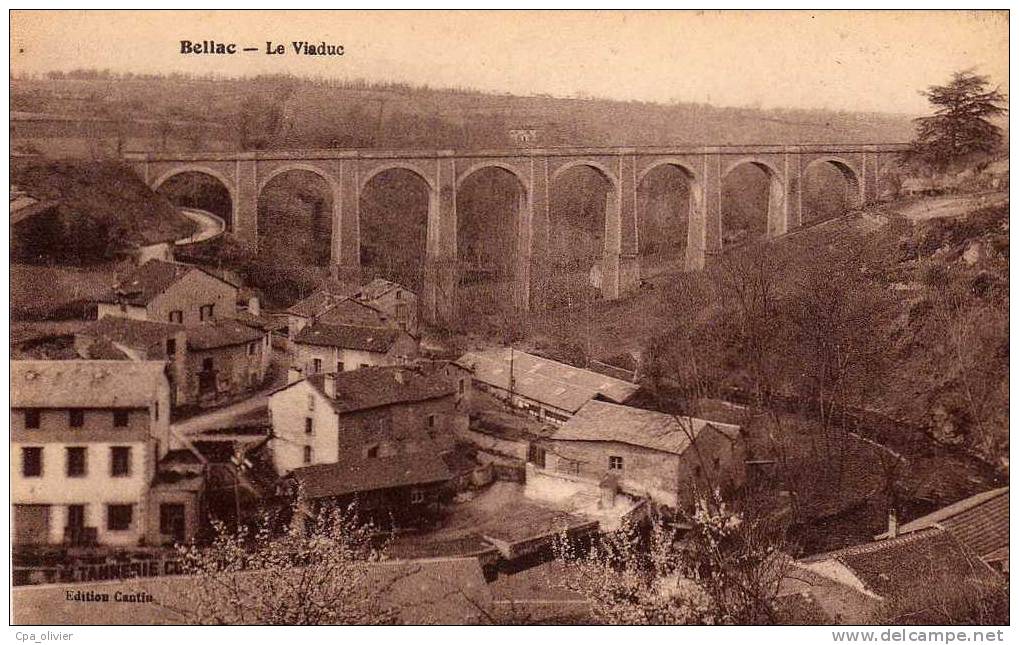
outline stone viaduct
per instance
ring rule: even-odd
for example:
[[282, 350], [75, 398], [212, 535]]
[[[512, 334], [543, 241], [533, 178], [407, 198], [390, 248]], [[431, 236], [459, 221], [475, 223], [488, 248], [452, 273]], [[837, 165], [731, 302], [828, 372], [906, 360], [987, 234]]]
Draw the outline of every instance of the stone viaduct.
[[684, 173], [691, 189], [685, 263], [686, 269], [702, 269], [708, 256], [722, 248], [722, 179], [736, 167], [751, 163], [764, 171], [770, 180], [767, 232], [773, 238], [800, 227], [802, 218], [802, 183], [805, 172], [814, 164], [830, 163], [846, 177], [851, 205], [856, 206], [876, 200], [880, 174], [908, 144], [746, 145], [583, 148], [527, 148], [500, 150], [329, 150], [173, 153], [126, 153], [125, 158], [153, 190], [180, 173], [199, 172], [217, 179], [228, 191], [232, 204], [232, 232], [249, 245], [257, 245], [257, 197], [269, 181], [286, 171], [305, 170], [322, 177], [333, 194], [331, 257], [341, 277], [360, 277], [359, 196], [373, 177], [391, 169], [406, 169], [426, 183], [429, 193], [424, 304], [424, 314], [433, 316], [443, 307], [442, 284], [455, 284], [442, 267], [455, 266], [457, 250], [457, 190], [466, 178], [490, 166], [508, 171], [519, 183], [514, 267], [515, 305], [526, 309], [536, 296], [537, 272], [542, 272], [550, 227], [550, 195], [557, 177], [575, 166], [587, 166], [599, 172], [611, 185], [606, 202], [602, 289], [604, 297], [617, 298], [635, 288], [639, 280], [637, 209], [638, 186], [651, 170], [669, 164]]

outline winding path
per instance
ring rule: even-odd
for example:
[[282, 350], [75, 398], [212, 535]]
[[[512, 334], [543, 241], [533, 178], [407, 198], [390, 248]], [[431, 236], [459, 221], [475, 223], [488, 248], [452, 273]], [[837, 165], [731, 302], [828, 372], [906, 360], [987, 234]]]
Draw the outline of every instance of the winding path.
[[199, 226], [199, 230], [188, 237], [177, 239], [174, 244], [180, 246], [192, 244], [216, 238], [224, 232], [226, 228], [226, 223], [222, 218], [210, 212], [201, 209], [180, 207], [179, 210], [181, 214], [195, 222]]

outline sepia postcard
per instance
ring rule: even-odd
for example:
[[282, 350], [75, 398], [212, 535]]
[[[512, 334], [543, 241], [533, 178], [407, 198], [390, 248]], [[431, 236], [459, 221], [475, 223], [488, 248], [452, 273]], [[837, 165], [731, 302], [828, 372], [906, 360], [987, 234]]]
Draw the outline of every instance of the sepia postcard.
[[154, 626], [261, 625], [713, 626], [710, 632], [636, 632], [634, 637], [747, 640], [749, 626], [777, 626], [780, 641], [1005, 641], [1009, 631], [1009, 11], [309, 10], [61, 10], [9, 12], [10, 633], [20, 641], [74, 641], [83, 625], [149, 625], [153, 639], [181, 634]]

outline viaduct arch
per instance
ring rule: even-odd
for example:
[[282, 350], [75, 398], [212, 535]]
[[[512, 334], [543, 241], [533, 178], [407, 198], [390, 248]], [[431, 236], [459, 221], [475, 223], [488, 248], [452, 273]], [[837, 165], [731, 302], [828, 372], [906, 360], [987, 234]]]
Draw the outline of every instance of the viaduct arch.
[[689, 270], [699, 269], [722, 248], [721, 201], [723, 177], [738, 166], [748, 162], [764, 168], [770, 179], [768, 237], [779, 236], [802, 225], [802, 176], [812, 164], [831, 163], [844, 175], [856, 206], [877, 200], [879, 170], [909, 145], [904, 143], [761, 145], [578, 148], [525, 148], [471, 151], [435, 150], [326, 150], [174, 153], [126, 153], [125, 159], [153, 189], [174, 175], [198, 171], [222, 182], [232, 199], [234, 235], [249, 245], [257, 245], [257, 204], [259, 192], [271, 178], [289, 170], [306, 170], [323, 177], [333, 192], [331, 263], [342, 278], [360, 278], [360, 196], [374, 176], [397, 167], [422, 177], [429, 191], [424, 294], [425, 314], [434, 318], [446, 310], [441, 285], [452, 279], [447, 268], [457, 261], [457, 190], [466, 178], [485, 167], [497, 167], [514, 174], [521, 186], [514, 277], [516, 306], [523, 310], [540, 301], [540, 275], [547, 260], [550, 225], [550, 199], [556, 179], [576, 165], [595, 168], [611, 185], [607, 206], [602, 291], [605, 298], [617, 298], [637, 288], [640, 276], [637, 223], [637, 187], [654, 168], [667, 164], [680, 169], [689, 181], [691, 198], [684, 266]]

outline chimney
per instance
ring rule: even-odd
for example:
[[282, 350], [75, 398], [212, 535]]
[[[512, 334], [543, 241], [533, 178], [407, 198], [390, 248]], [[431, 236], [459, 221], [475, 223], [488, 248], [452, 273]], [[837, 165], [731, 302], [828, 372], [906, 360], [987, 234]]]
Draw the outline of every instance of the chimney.
[[324, 381], [323, 386], [326, 396], [331, 399], [336, 399], [336, 378], [334, 373], [328, 373], [324, 375]]
[[300, 369], [296, 367], [292, 366], [288, 368], [287, 379], [287, 383], [288, 385], [298, 381], [302, 379], [303, 375]]
[[248, 300], [247, 305], [247, 309], [249, 313], [255, 316], [260, 316], [260, 302], [257, 296], [251, 296]]
[[888, 513], [888, 525], [887, 534], [889, 539], [898, 537], [899, 533], [899, 524], [897, 514], [894, 509], [890, 509]]

